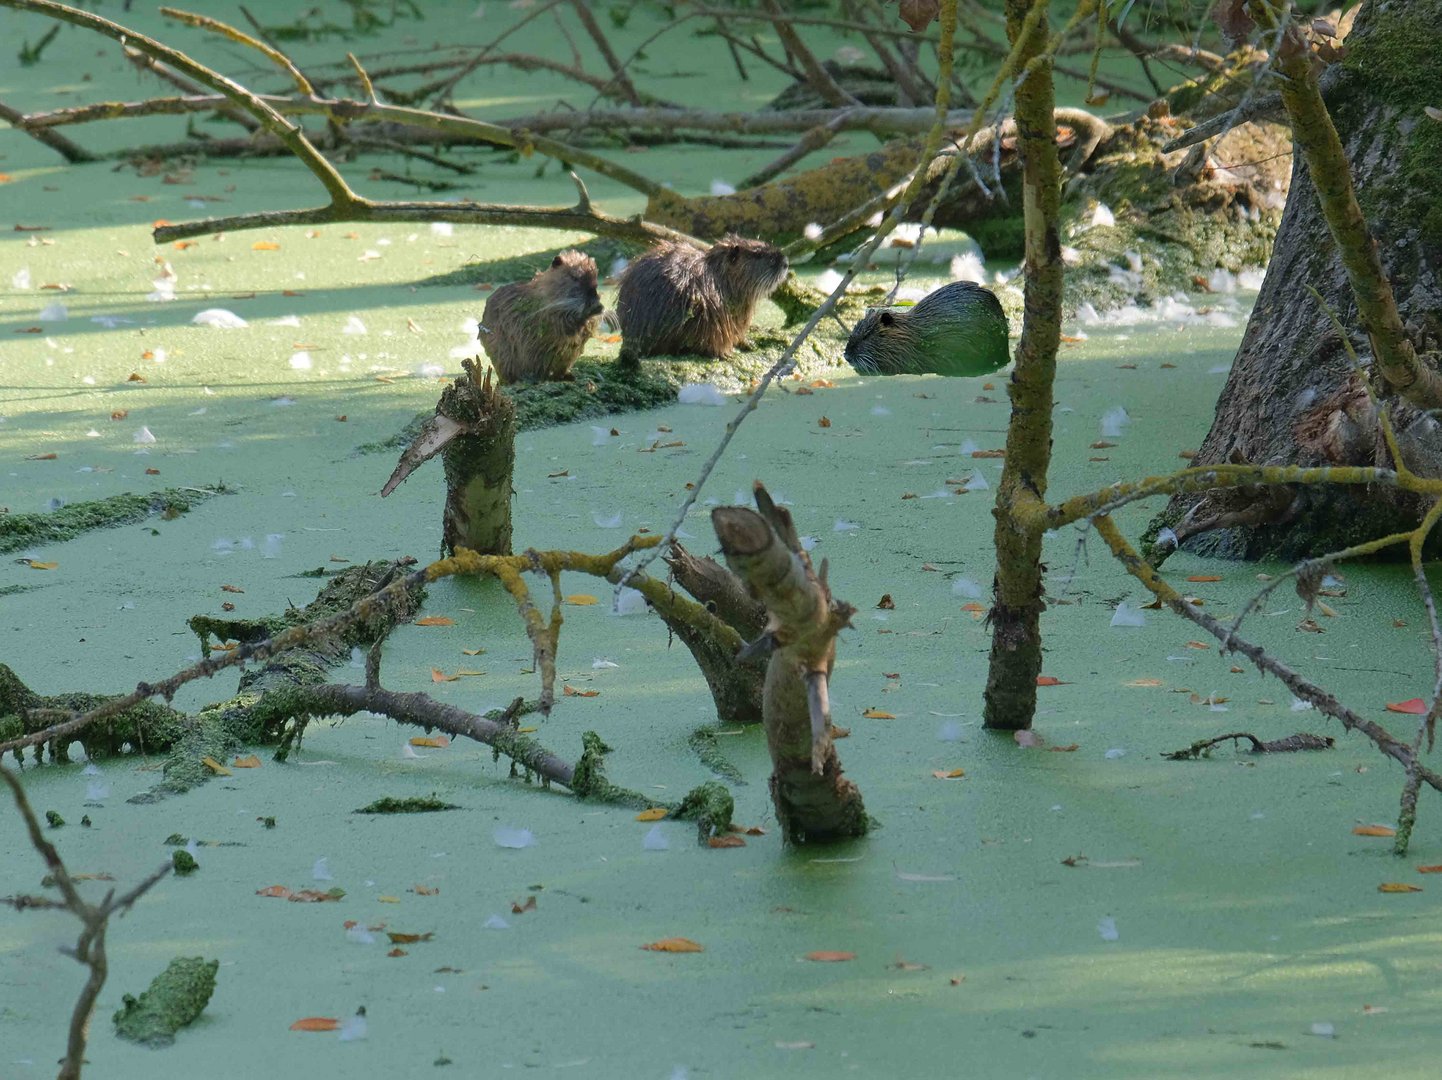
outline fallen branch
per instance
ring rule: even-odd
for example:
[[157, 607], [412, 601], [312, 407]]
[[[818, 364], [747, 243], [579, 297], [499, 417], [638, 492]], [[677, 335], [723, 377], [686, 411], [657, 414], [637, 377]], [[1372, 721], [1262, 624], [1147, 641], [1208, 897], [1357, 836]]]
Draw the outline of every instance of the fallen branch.
[[1167, 752], [1163, 756], [1170, 760], [1193, 760], [1205, 755], [1215, 746], [1229, 741], [1234, 744], [1241, 739], [1249, 740], [1253, 753], [1275, 753], [1330, 749], [1335, 745], [1335, 738], [1302, 732], [1276, 740], [1263, 741], [1248, 732], [1233, 732], [1193, 742], [1189, 747], [1177, 751]]

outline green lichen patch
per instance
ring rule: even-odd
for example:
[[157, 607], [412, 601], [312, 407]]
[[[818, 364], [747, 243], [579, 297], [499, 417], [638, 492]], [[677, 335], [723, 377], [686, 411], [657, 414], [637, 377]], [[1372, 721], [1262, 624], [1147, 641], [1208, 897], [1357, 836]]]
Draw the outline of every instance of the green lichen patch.
[[423, 797], [382, 797], [352, 812], [360, 814], [400, 814], [437, 812], [462, 809], [459, 805], [446, 802], [433, 795]]
[[219, 961], [195, 957], [174, 959], [138, 998], [124, 994], [122, 1008], [114, 1014], [113, 1020], [119, 1037], [150, 1047], [168, 1046], [174, 1042], [176, 1032], [199, 1017], [213, 994]]
[[50, 512], [22, 514], [0, 513], [0, 554], [28, 548], [65, 542], [92, 530], [133, 524], [157, 515], [169, 519], [189, 511], [194, 505], [226, 491], [223, 485], [212, 488], [169, 489], [145, 494], [124, 494], [65, 506]]

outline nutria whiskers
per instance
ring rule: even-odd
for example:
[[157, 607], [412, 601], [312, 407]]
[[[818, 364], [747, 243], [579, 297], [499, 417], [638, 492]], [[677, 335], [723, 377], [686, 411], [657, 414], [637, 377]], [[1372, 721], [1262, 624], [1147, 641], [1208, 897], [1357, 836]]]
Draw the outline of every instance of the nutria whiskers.
[[603, 310], [597, 291], [597, 267], [592, 257], [570, 249], [557, 255], [549, 268], [536, 274], [529, 282], [507, 284], [495, 290], [486, 303], [480, 328], [480, 340], [502, 384], [566, 379], [589, 338], [594, 334]]
[[758, 303], [777, 289], [789, 270], [784, 253], [768, 243], [728, 235], [704, 252], [685, 244], [663, 242], [629, 265], [621, 278], [616, 309], [622, 335], [621, 359], [629, 361], [661, 354], [689, 354], [720, 358], [729, 354], [746, 334]]
[[971, 282], [959, 281], [943, 286], [909, 308], [872, 308], [852, 330], [845, 349], [845, 358], [860, 375], [884, 375], [934, 373], [951, 376], [977, 376], [992, 373], [1009, 363], [1008, 324], [1000, 302], [992, 292]]

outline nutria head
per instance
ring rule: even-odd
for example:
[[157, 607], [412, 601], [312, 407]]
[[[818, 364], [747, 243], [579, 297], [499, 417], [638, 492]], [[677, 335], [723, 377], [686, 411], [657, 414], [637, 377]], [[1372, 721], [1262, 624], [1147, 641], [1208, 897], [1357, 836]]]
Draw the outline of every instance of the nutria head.
[[604, 309], [599, 299], [597, 266], [591, 257], [579, 251], [567, 250], [556, 255], [549, 268], [537, 274], [532, 281], [548, 298], [543, 310], [554, 307], [566, 309], [566, 313], [580, 319], [601, 315]]
[[705, 254], [704, 260], [724, 299], [729, 302], [755, 302], [770, 295], [785, 279], [789, 268], [785, 254], [772, 244], [729, 234], [716, 242]]
[[911, 308], [872, 308], [854, 327], [845, 346], [845, 359], [861, 375], [879, 375], [935, 373], [956, 376], [988, 375], [1009, 363], [1008, 323], [998, 298], [988, 290], [969, 282], [953, 282], [933, 292]]

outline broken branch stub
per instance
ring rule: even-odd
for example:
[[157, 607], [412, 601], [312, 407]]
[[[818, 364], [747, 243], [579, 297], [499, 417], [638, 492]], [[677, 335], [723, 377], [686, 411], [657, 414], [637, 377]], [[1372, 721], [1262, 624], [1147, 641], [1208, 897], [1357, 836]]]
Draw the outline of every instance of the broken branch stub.
[[773, 765], [770, 787], [777, 816], [789, 843], [822, 842], [863, 836], [869, 824], [858, 788], [844, 777], [831, 735], [827, 685], [834, 662], [836, 637], [856, 609], [832, 596], [823, 575], [818, 576], [800, 543], [788, 511], [776, 505], [759, 482], [754, 488], [759, 512], [740, 507], [720, 507], [712, 511], [712, 521], [728, 566], [746, 585], [749, 594], [766, 606], [767, 624], [763, 634], [772, 644], [763, 694], [763, 720]]

